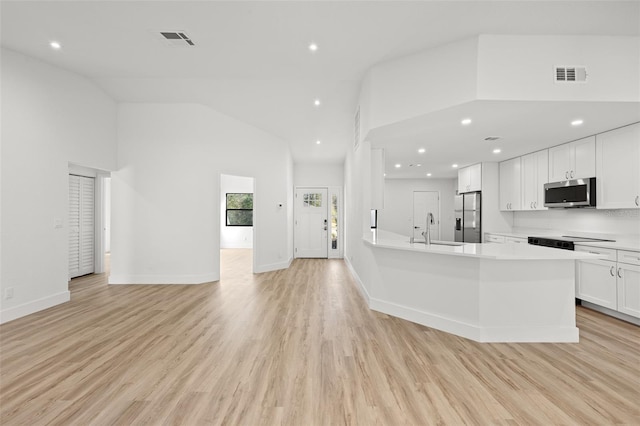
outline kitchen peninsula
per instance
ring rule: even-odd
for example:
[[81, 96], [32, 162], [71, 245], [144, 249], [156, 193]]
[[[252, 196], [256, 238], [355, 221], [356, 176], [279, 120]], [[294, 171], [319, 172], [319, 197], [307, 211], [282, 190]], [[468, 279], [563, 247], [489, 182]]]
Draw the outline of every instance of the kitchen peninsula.
[[522, 244], [465, 244], [456, 246], [435, 244], [410, 243], [408, 237], [380, 230], [373, 230], [362, 238], [370, 249], [376, 266], [367, 285], [362, 284], [371, 309], [480, 342], [577, 342], [580, 336], [575, 320], [575, 260], [599, 258], [593, 254], [547, 248]]

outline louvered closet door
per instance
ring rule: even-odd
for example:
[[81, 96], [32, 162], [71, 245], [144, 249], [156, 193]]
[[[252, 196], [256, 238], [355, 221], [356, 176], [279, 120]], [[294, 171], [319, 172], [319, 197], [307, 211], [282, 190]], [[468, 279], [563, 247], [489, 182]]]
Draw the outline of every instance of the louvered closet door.
[[88, 274], [94, 272], [94, 179], [92, 178], [70, 175], [69, 178], [69, 274], [70, 278]]

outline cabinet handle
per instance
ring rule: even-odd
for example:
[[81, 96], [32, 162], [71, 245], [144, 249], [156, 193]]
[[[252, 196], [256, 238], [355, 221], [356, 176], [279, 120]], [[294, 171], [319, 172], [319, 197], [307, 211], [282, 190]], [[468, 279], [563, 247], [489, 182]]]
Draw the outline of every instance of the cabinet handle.
[[530, 209], [533, 209], [533, 202], [531, 202], [530, 205]]
[[537, 208], [537, 202], [538, 201], [534, 202], [534, 208], [538, 209]]
[[565, 178], [568, 179], [569, 177], [569, 172], [567, 172], [569, 171], [565, 172]]
[[573, 178], [574, 177], [574, 173], [573, 169], [570, 173], [570, 177]]
[[622, 275], [622, 268], [618, 268], [617, 273], [617, 274], [619, 278], [623, 278]]
[[640, 206], [640, 196], [636, 196], [635, 198], [635, 202], [636, 206]]
[[610, 269], [610, 273], [612, 277], [615, 276], [614, 270], [614, 266], [611, 266]]

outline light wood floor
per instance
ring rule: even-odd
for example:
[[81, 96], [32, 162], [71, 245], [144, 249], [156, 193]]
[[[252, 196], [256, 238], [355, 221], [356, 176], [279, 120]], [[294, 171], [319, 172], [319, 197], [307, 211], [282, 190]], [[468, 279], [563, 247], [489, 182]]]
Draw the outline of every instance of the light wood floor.
[[89, 276], [71, 282], [72, 302], [0, 326], [1, 346], [1, 425], [221, 424], [240, 425], [436, 424], [521, 425], [577, 424], [581, 425], [640, 424], [640, 328], [582, 308], [578, 309], [580, 344], [480, 344], [368, 310], [342, 260], [296, 260], [288, 270], [252, 275], [250, 271], [250, 250], [224, 250], [223, 277], [219, 283], [189, 286], [171, 285], [107, 286], [103, 275]]

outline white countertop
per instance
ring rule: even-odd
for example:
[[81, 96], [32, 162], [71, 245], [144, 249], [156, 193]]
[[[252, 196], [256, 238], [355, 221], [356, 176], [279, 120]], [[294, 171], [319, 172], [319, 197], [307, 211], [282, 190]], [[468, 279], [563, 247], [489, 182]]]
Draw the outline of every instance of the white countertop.
[[370, 246], [391, 249], [442, 255], [447, 255], [499, 260], [564, 260], [597, 259], [601, 256], [588, 253], [556, 249], [517, 243], [493, 244], [485, 244], [465, 243], [460, 246], [452, 246], [432, 244], [428, 245], [421, 243], [409, 243], [409, 237], [378, 229], [370, 231], [372, 233], [363, 235], [363, 241]]
[[518, 228], [514, 228], [512, 232], [488, 231], [486, 233], [508, 237], [522, 238], [526, 238], [530, 236], [545, 237], [571, 236], [591, 238], [610, 239], [616, 241], [606, 242], [576, 242], [575, 245], [606, 248], [620, 250], [640, 251], [640, 238], [629, 236], [607, 235], [592, 233], [565, 231]]

